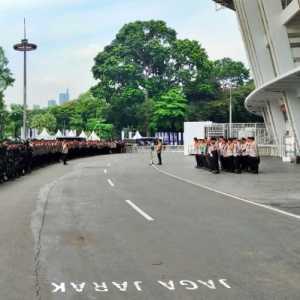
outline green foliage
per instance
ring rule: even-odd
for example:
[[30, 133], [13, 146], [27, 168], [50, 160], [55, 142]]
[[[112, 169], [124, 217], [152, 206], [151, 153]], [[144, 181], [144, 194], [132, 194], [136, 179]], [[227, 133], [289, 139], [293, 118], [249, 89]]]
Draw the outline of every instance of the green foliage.
[[146, 136], [150, 136], [154, 133], [155, 129], [153, 126], [151, 128], [151, 119], [153, 115], [155, 102], [154, 100], [146, 96], [146, 98], [144, 102], [138, 107], [137, 114], [137, 119], [138, 125], [136, 129], [146, 134]]
[[[252, 81], [251, 81], [243, 85], [237, 87], [233, 89], [232, 94], [233, 118], [233, 122], [237, 123], [258, 122], [263, 122], [263, 119], [260, 117], [252, 114], [247, 111], [244, 106], [244, 102], [247, 97], [254, 89], [254, 85]], [[228, 122], [229, 118], [229, 91], [226, 91], [221, 94], [219, 99], [211, 101], [205, 104], [201, 109], [199, 113], [201, 120], [210, 120], [214, 122], [222, 122], [220, 123]]]
[[91, 119], [104, 120], [106, 112], [108, 108], [108, 104], [104, 100], [95, 98], [89, 91], [79, 96], [79, 98], [73, 101], [66, 102], [66, 103], [60, 106], [55, 106], [48, 109], [55, 117], [57, 122], [56, 127], [58, 129], [74, 129], [78, 131], [84, 130], [88, 130], [89, 128], [88, 124]]
[[10, 111], [8, 115], [8, 125], [6, 129], [8, 135], [15, 138], [21, 135], [21, 131], [23, 116], [23, 105], [13, 104], [10, 106]]
[[242, 62], [234, 61], [232, 59], [228, 58], [223, 58], [223, 59], [215, 61], [214, 64], [215, 71], [215, 75], [218, 81], [222, 83], [229, 83], [236, 86], [244, 85], [248, 80], [249, 82], [249, 71]]
[[126, 127], [134, 124], [134, 125], [138, 124], [138, 117], [137, 112], [140, 106], [143, 102], [145, 97], [143, 93], [140, 89], [128, 86], [118, 90], [118, 92], [114, 93], [110, 101], [110, 108], [107, 114], [107, 120], [118, 128]]
[[7, 122], [8, 113], [7, 112], [5, 108], [4, 99], [3, 101], [4, 96], [4, 92], [7, 88], [13, 84], [14, 80], [12, 77], [12, 74], [8, 68], [8, 61], [6, 57], [5, 56], [4, 51], [2, 47], [0, 47], [0, 140], [4, 138], [5, 134], [4, 135], [5, 130], [5, 126]]
[[233, 90], [233, 96], [232, 94], [233, 102], [233, 120], [238, 123], [241, 122], [263, 122], [263, 118], [258, 116], [251, 113], [246, 110], [244, 104], [245, 100], [254, 89], [254, 85], [253, 81], [251, 81], [246, 84], [239, 87]]
[[54, 115], [49, 112], [44, 112], [46, 113], [37, 114], [33, 116], [31, 122], [31, 126], [32, 128], [36, 128], [40, 131], [44, 128], [48, 129], [50, 132], [54, 132], [56, 128], [56, 119]]
[[[96, 97], [104, 97], [111, 106], [108, 112], [108, 121], [114, 124], [118, 130], [127, 127], [141, 128], [145, 134], [149, 130], [153, 104], [150, 99], [158, 98], [172, 89], [182, 87], [189, 101], [196, 101], [213, 93], [213, 86], [212, 77], [213, 65], [209, 60], [205, 51], [197, 41], [179, 40], [175, 31], [167, 26], [164, 21], [139, 21], [126, 24], [119, 32], [116, 37], [95, 59], [95, 64], [92, 70], [98, 85], [91, 90]], [[142, 124], [140, 120], [146, 120], [146, 123]]]
[[8, 61], [6, 57], [5, 56], [4, 51], [2, 47], [0, 47], [0, 93], [2, 94], [8, 86], [12, 85], [14, 81], [13, 77], [12, 79], [12, 74], [10, 70], [8, 68]]
[[95, 131], [100, 138], [101, 139], [108, 140], [113, 139], [114, 135], [114, 126], [111, 124], [102, 123], [101, 120], [95, 119], [90, 119], [88, 123], [88, 127], [89, 131]]
[[186, 113], [187, 109], [187, 100], [182, 90], [174, 88], [161, 96], [154, 104], [154, 110], [152, 119], [151, 123], [151, 127], [157, 130], [165, 129], [173, 131], [178, 131], [184, 129], [182, 128]]

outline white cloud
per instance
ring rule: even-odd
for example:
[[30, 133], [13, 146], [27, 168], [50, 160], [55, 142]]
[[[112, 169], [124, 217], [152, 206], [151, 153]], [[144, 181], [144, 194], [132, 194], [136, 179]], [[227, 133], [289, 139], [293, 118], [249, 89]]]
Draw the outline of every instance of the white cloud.
[[104, 46], [99, 44], [90, 44], [85, 47], [77, 49], [74, 52], [74, 57], [78, 59], [90, 60], [94, 58], [99, 52], [103, 50]]

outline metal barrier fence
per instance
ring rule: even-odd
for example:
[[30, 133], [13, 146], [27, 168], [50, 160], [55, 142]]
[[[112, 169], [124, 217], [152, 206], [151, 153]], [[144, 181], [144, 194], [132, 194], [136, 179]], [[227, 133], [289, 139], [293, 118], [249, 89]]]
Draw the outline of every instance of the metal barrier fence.
[[[126, 145], [126, 153], [130, 153], [145, 152], [150, 152], [151, 150], [151, 146], [146, 146], [130, 145]], [[184, 152], [184, 146], [182, 145], [167, 145], [165, 146], [164, 147], [164, 151], [169, 152]]]
[[[240, 138], [251, 136], [255, 137], [258, 144], [265, 145], [270, 145], [274, 144], [273, 138], [269, 135], [266, 128], [264, 123], [233, 123], [231, 126], [231, 137]], [[205, 128], [205, 137], [218, 137], [222, 136], [226, 138], [230, 138], [230, 124], [226, 123], [213, 123], [213, 124]]]

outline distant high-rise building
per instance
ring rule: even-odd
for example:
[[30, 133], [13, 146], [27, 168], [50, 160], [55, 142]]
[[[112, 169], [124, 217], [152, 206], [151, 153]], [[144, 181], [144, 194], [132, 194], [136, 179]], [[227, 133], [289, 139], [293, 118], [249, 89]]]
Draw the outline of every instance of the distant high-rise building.
[[53, 100], [48, 100], [48, 107], [51, 107], [56, 106], [57, 102], [56, 104], [56, 100], [51, 99]]
[[60, 93], [59, 96], [59, 104], [61, 105], [65, 103], [70, 100], [69, 89], [67, 89], [65, 93]]
[[66, 100], [69, 101], [70, 99], [69, 89], [67, 89], [66, 92]]

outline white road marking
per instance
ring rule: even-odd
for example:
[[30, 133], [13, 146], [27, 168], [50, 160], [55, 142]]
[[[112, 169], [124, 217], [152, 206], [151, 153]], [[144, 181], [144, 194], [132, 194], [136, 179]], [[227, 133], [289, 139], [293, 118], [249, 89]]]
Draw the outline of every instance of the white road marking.
[[168, 176], [184, 182], [210, 191], [215, 193], [235, 199], [251, 205], [266, 209], [287, 216], [300, 220], [300, 215], [298, 215], [291, 213], [263, 204], [251, 201], [232, 194], [226, 193], [215, 189], [192, 181], [181, 177], [160, 169], [153, 165], [153, 169], [154, 168], [159, 172], [164, 174]]
[[107, 169], [104, 169], [104, 174], [107, 174]]
[[131, 201], [130, 200], [126, 200], [127, 203], [135, 210], [147, 220], [151, 222], [155, 220], [150, 216], [137, 206]]
[[113, 180], [109, 179], [107, 180], [111, 187], [114, 187], [116, 185], [111, 181]]
[[[144, 292], [145, 288], [148, 283], [141, 281], [132, 281], [134, 282], [126, 281], [110, 282], [106, 281], [98, 282], [89, 282], [85, 281], [83, 282], [77, 281], [75, 282], [51, 282], [52, 294], [65, 294], [66, 292], [70, 292], [80, 294], [84, 293], [85, 291], [98, 293], [113, 293], [116, 291], [124, 293], [130, 292], [134, 291], [139, 293]], [[191, 292], [199, 289], [206, 288], [210, 290], [223, 289], [231, 289], [231, 286], [228, 284], [227, 279], [218, 279], [214, 280], [208, 279], [210, 280], [182, 280], [178, 281], [168, 280], [163, 281], [159, 280], [151, 283], [158, 288], [162, 288], [173, 293], [177, 291], [183, 290]]]

